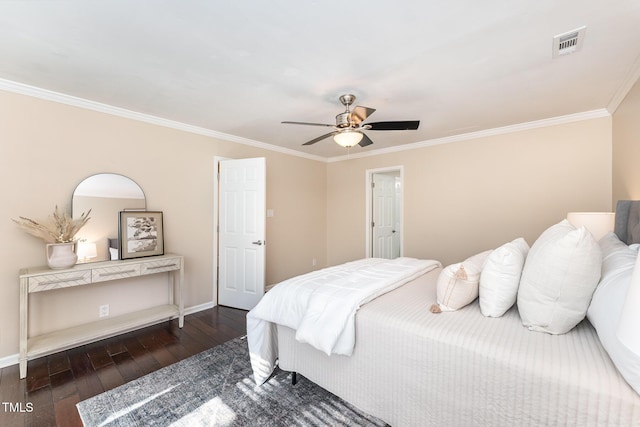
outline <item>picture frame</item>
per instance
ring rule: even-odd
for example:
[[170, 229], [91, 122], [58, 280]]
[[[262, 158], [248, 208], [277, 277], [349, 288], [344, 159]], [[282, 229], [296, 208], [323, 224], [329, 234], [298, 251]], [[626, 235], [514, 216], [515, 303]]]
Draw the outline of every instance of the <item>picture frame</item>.
[[127, 259], [161, 255], [164, 255], [163, 226], [163, 212], [159, 211], [147, 211], [134, 210], [130, 211], [120, 211], [118, 224], [119, 244], [119, 259]]

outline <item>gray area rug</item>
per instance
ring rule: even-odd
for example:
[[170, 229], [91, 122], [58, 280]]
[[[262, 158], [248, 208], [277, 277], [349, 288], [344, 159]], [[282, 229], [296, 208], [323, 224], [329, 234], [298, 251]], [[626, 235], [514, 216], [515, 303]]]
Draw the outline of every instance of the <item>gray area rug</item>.
[[260, 387], [256, 387], [252, 377], [246, 340], [243, 336], [218, 346], [91, 398], [76, 404], [85, 427], [105, 426], [286, 426], [386, 426], [384, 422], [370, 416], [299, 375], [297, 385], [291, 385], [291, 374], [278, 370], [267, 383]]

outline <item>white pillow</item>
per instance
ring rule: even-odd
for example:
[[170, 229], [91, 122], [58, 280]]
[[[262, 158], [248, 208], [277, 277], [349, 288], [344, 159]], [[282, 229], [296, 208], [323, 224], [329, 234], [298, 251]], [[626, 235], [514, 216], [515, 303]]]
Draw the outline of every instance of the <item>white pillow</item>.
[[491, 250], [473, 256], [460, 263], [450, 265], [443, 269], [438, 278], [437, 285], [437, 306], [431, 306], [431, 312], [448, 311], [454, 311], [459, 309], [474, 301], [478, 296], [478, 288], [480, 276], [484, 263]]
[[618, 340], [616, 334], [621, 314], [626, 298], [638, 252], [638, 246], [629, 247], [620, 241], [614, 233], [608, 233], [599, 242], [603, 252], [602, 277], [593, 297], [587, 313], [587, 317], [597, 331], [600, 341], [620, 373], [636, 392], [640, 394], [640, 357], [634, 353]]
[[500, 317], [515, 304], [524, 263], [530, 247], [523, 238], [518, 238], [497, 248], [488, 257], [481, 273], [479, 285], [479, 302], [482, 315], [489, 317]]
[[583, 226], [577, 229], [565, 219], [542, 233], [532, 246], [526, 259], [522, 274], [517, 300], [518, 308], [524, 325], [531, 330], [556, 334], [566, 333], [581, 321], [585, 316], [595, 289], [600, 278], [602, 258], [601, 249], [589, 231]]

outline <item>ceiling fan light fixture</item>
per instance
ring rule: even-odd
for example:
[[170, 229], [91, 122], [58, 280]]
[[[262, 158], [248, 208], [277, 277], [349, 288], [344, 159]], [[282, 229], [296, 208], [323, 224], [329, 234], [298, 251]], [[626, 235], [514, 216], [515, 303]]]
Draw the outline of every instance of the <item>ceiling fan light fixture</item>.
[[333, 138], [336, 143], [341, 146], [347, 148], [351, 147], [359, 143], [363, 138], [363, 134], [358, 131], [347, 129], [349, 130], [344, 130], [334, 135]]
[[341, 146], [347, 148], [357, 145], [364, 147], [373, 144], [372, 140], [362, 132], [362, 130], [383, 131], [408, 130], [417, 130], [419, 125], [419, 120], [407, 121], [390, 121], [370, 123], [363, 123], [368, 117], [376, 111], [375, 109], [361, 106], [355, 106], [352, 111], [349, 107], [355, 100], [355, 96], [350, 94], [340, 96], [339, 100], [345, 107], [345, 111], [336, 116], [336, 125], [329, 124], [291, 121], [284, 121], [281, 123], [290, 124], [331, 127], [335, 130], [315, 138], [302, 144], [304, 146], [309, 146], [332, 136], [335, 142]]

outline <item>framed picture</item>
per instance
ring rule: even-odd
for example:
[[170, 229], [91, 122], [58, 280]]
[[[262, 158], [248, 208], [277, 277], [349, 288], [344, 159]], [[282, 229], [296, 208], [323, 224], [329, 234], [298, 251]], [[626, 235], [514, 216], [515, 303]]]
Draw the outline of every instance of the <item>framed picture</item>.
[[160, 255], [164, 255], [163, 232], [163, 213], [159, 211], [119, 211], [119, 251], [120, 259], [126, 259]]

